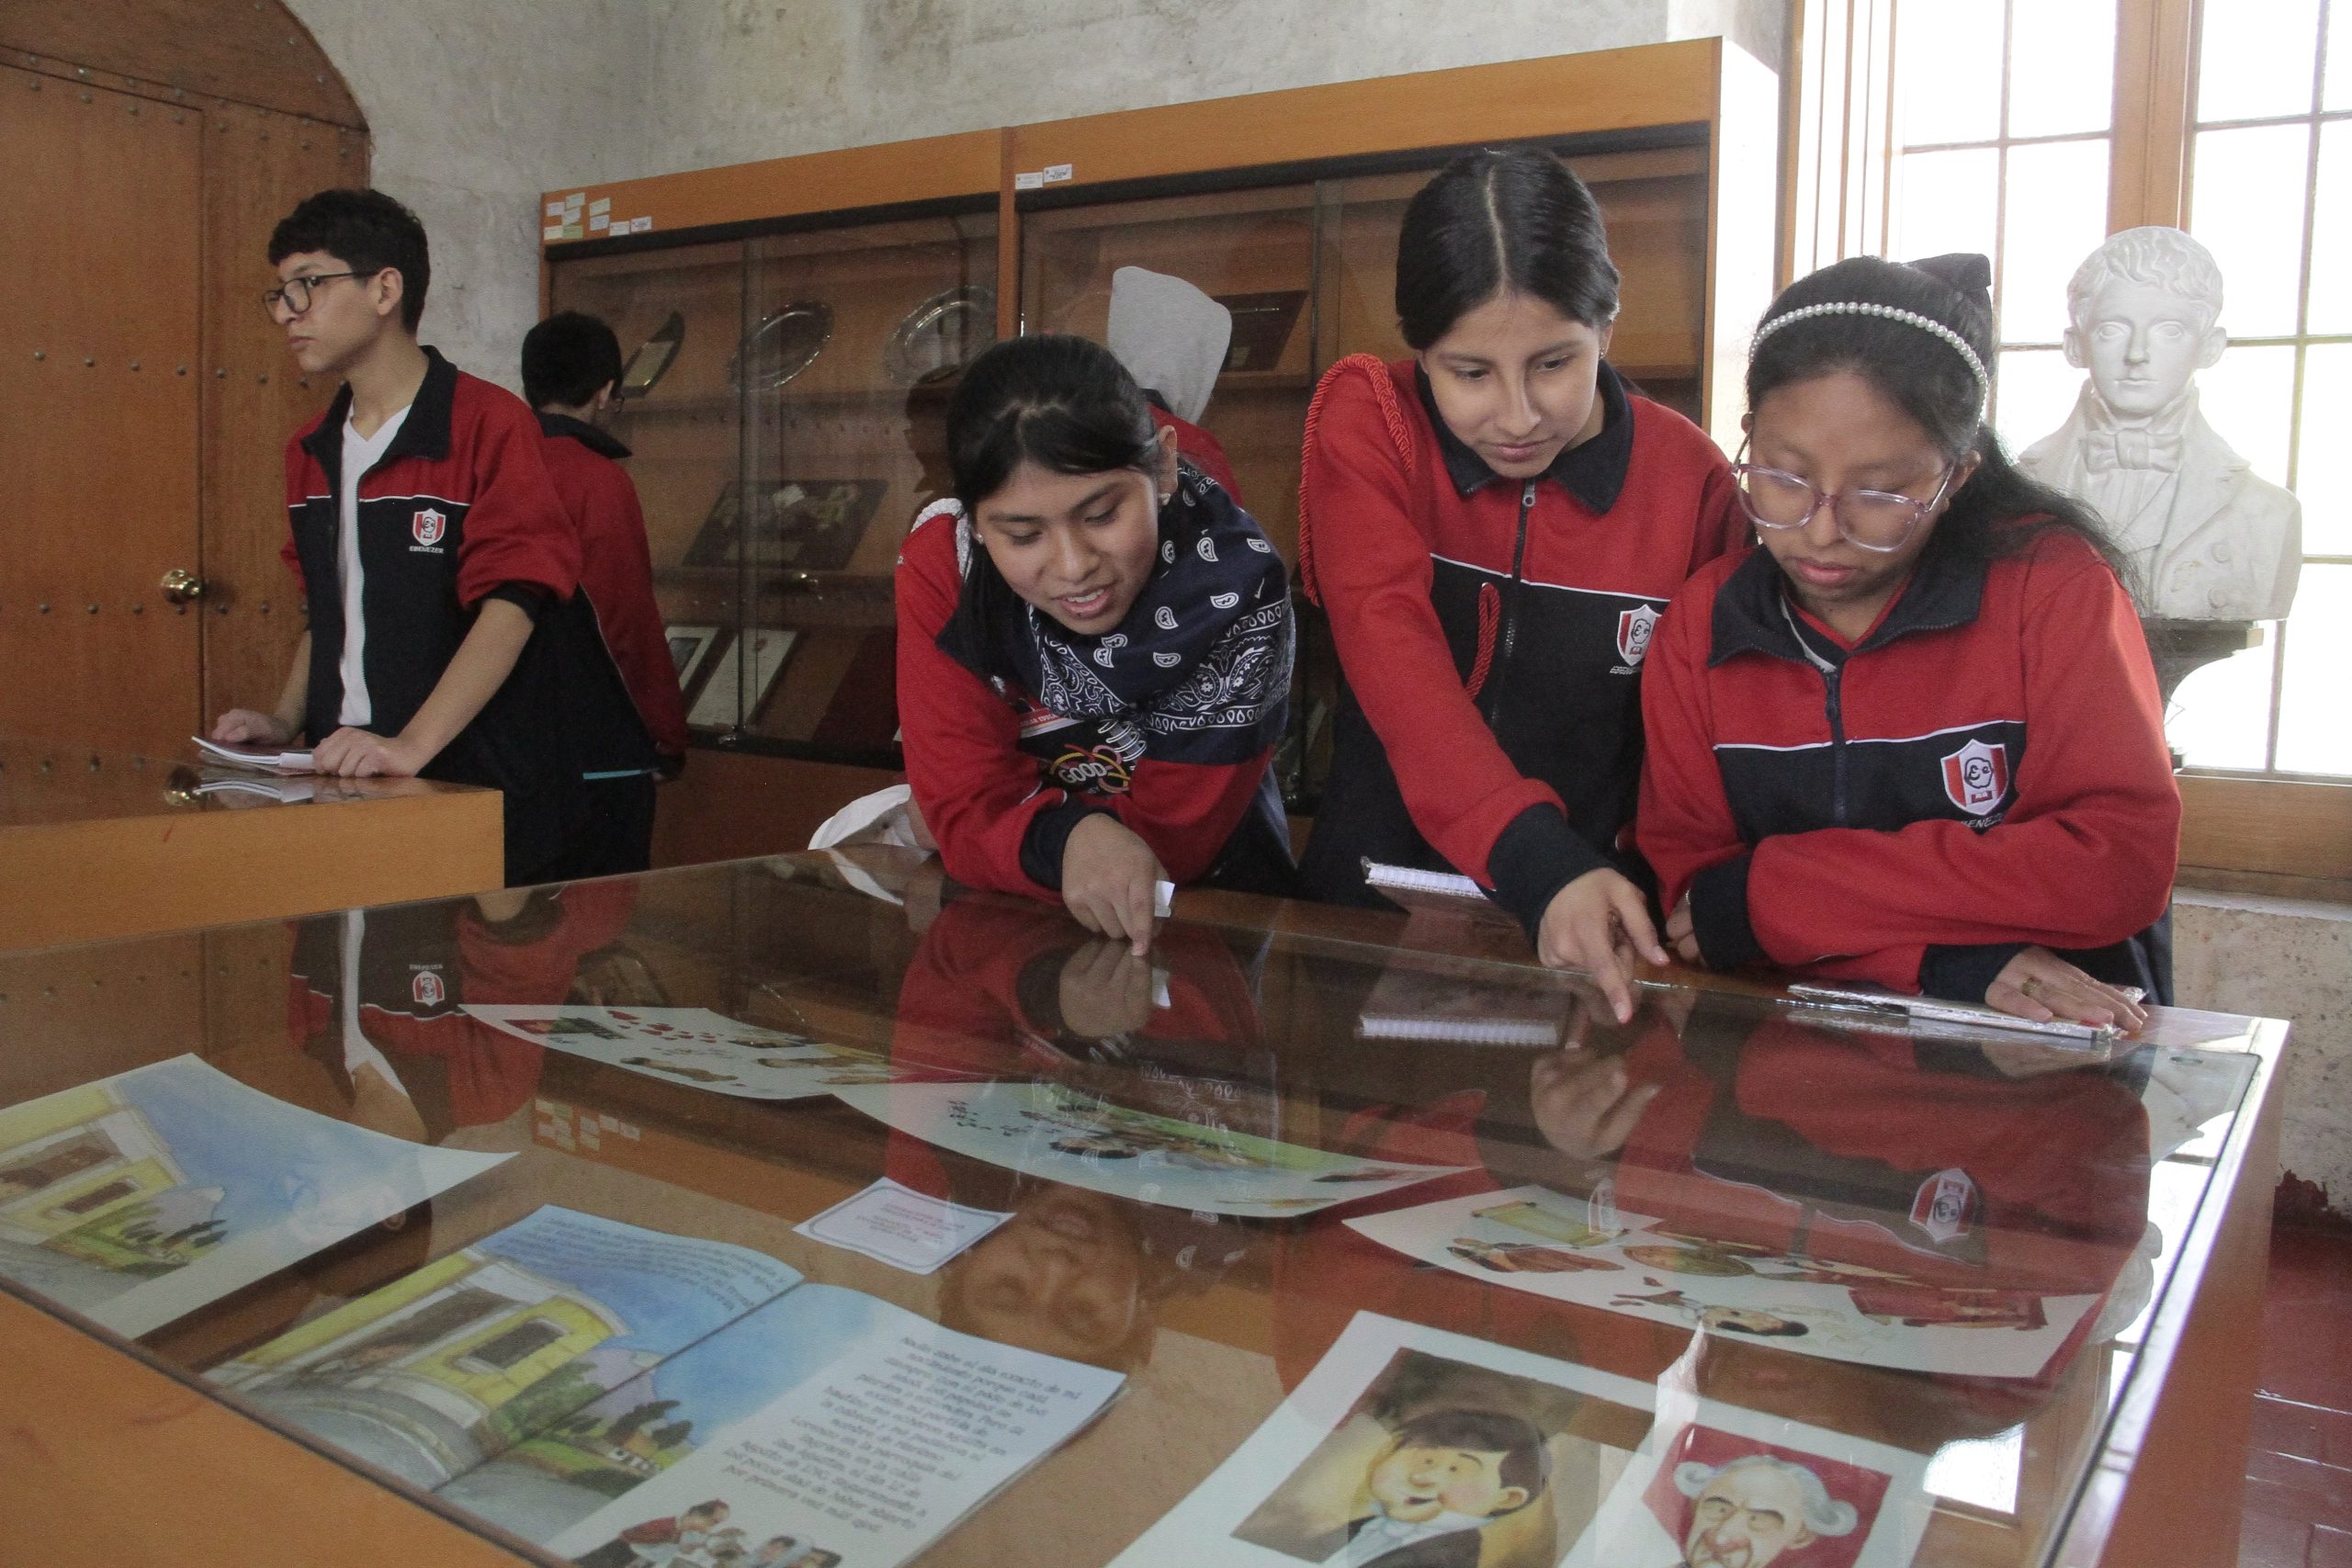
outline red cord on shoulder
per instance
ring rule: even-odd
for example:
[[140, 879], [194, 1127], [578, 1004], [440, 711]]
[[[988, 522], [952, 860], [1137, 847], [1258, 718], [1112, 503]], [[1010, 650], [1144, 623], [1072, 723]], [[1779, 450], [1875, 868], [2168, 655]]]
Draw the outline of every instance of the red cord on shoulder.
[[[1338, 360], [1325, 374], [1307, 410], [1303, 434], [1303, 448], [1315, 446], [1325, 397], [1345, 369], [1363, 374], [1371, 385], [1384, 422], [1409, 480], [1416, 468], [1416, 447], [1386, 365], [1371, 354], [1354, 354]], [[1313, 565], [1312, 535], [1306, 476], [1303, 468], [1300, 491], [1297, 579], [1310, 603], [1322, 604]]]

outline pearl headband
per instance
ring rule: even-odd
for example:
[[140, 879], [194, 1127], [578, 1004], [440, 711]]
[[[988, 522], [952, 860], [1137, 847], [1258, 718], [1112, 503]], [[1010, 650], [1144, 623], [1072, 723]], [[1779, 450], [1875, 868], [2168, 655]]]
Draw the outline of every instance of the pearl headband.
[[1989, 374], [1981, 357], [1959, 333], [1948, 326], [1927, 316], [1896, 307], [1863, 301], [1841, 301], [1813, 305], [1791, 310], [1764, 323], [1758, 331], [1751, 345], [1751, 355], [1769, 335], [1792, 323], [1812, 318], [1849, 314], [1862, 315], [1898, 321], [1925, 330], [1947, 343], [1964, 359], [1979, 388], [1980, 411], [1989, 399]]

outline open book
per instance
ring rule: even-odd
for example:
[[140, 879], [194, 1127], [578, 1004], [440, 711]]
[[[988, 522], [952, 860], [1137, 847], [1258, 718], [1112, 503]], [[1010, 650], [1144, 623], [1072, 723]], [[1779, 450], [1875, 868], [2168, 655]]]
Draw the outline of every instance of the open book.
[[258, 745], [219, 743], [201, 737], [191, 737], [204, 761], [287, 775], [314, 772], [313, 753], [310, 749], [291, 750]]
[[865, 1293], [811, 1282], [776, 1259], [731, 1245], [667, 1235], [551, 1206], [214, 1370], [209, 1376], [278, 1418], [570, 1560], [615, 1566], [733, 1546], [746, 1561], [812, 1562], [832, 1568], [895, 1568], [1094, 1417], [1120, 1388], [1121, 1374], [956, 1333]]

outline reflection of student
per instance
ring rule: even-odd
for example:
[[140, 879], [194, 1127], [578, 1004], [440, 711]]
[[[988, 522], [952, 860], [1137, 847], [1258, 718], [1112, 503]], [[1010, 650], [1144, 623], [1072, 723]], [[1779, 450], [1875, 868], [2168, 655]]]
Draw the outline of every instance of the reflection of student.
[[1494, 1412], [1452, 1409], [1428, 1413], [1407, 1423], [1364, 1477], [1372, 1511], [1351, 1519], [1343, 1532], [1309, 1544], [1300, 1555], [1312, 1555], [1328, 1568], [1476, 1568], [1480, 1556], [1480, 1532], [1490, 1521], [1522, 1508], [1541, 1495], [1548, 1480], [1551, 1460], [1542, 1432], [1523, 1418]]
[[1061, 903], [1082, 925], [1145, 951], [1154, 935], [1154, 884], [1161, 879], [1280, 891], [1291, 875], [1286, 822], [1267, 766], [1286, 715], [1293, 630], [1284, 568], [1251, 517], [1178, 460], [1172, 435], [1155, 432], [1142, 393], [1109, 351], [1081, 339], [1046, 334], [1001, 343], [966, 368], [947, 414], [956, 497], [927, 508], [905, 543], [897, 571], [899, 696], [910, 786], [949, 874], [965, 884]]
[[1675, 1473], [1676, 1487], [1691, 1501], [1690, 1522], [1684, 1540], [1682, 1568], [1762, 1568], [1822, 1539], [1847, 1536], [1858, 1527], [1859, 1515], [1852, 1504], [1833, 1498], [1811, 1468], [1759, 1453], [1736, 1459], [1716, 1468], [1695, 1461], [1679, 1465]]

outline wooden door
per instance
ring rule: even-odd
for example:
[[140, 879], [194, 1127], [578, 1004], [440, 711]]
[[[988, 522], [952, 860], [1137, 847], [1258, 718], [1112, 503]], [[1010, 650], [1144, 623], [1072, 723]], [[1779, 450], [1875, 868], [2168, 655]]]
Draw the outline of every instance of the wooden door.
[[169, 570], [198, 570], [199, 333], [201, 116], [161, 101], [0, 67], [0, 159], [15, 217], [0, 261], [0, 461], [11, 495], [0, 513], [0, 730], [129, 749], [181, 748], [198, 721], [200, 620], [192, 607], [168, 602], [159, 585]]

